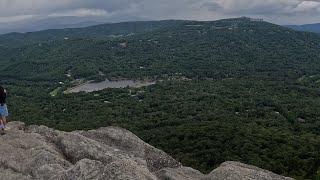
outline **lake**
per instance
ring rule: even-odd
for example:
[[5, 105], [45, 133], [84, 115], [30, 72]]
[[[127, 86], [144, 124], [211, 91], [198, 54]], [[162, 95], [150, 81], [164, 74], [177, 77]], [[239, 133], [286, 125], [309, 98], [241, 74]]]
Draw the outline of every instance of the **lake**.
[[109, 88], [124, 88], [129, 87], [138, 88], [152, 85], [156, 83], [155, 81], [148, 81], [150, 82], [143, 81], [125, 80], [119, 80], [115, 81], [105, 80], [105, 81], [94, 83], [96, 82], [91, 81], [87, 82], [70, 89], [66, 91], [66, 93], [70, 93], [87, 92], [91, 92], [98, 91]]

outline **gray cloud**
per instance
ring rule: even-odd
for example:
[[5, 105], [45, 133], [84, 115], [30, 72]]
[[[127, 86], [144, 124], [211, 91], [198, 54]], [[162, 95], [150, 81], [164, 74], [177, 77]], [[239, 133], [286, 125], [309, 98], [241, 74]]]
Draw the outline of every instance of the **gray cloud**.
[[261, 17], [276, 23], [285, 24], [294, 24], [303, 23], [320, 22], [320, 2], [317, 0], [53, 0], [0, 0], [0, 23], [18, 21], [29, 19], [53, 17], [70, 16], [86, 17], [87, 16], [105, 18], [117, 20], [119, 16], [124, 20], [130, 20], [134, 17], [145, 19], [182, 19], [205, 20], [213, 20], [221, 18], [225, 18], [241, 16], [246, 16]]

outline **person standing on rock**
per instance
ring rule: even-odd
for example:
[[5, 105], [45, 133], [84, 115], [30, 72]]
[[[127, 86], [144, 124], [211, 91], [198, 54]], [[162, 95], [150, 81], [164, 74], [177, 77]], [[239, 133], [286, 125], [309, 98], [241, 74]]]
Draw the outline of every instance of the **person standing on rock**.
[[1, 85], [0, 87], [0, 129], [3, 131], [7, 129], [6, 125], [7, 123], [7, 119], [6, 119], [8, 116], [8, 111], [6, 103], [7, 92], [6, 91]]

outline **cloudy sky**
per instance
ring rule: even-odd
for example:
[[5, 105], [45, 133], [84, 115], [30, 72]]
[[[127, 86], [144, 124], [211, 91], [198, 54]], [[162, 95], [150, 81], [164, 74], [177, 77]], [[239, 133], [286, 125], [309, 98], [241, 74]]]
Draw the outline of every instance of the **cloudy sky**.
[[130, 20], [134, 17], [140, 19], [156, 20], [163, 19], [181, 19], [204, 20], [214, 20], [224, 18], [243, 16], [260, 17], [272, 22], [280, 24], [296, 24], [320, 22], [320, 0], [0, 0], [0, 23], [9, 23], [34, 19], [53, 17], [75, 16], [80, 17], [90, 17], [105, 18], [109, 20], [117, 20], [119, 16], [124, 20]]

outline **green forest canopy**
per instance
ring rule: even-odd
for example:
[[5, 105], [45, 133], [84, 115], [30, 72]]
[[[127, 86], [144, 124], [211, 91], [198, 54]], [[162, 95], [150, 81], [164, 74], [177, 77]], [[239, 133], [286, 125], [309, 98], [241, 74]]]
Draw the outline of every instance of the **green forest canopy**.
[[[295, 31], [269, 23], [252, 21], [248, 18], [238, 18], [209, 22], [182, 21], [138, 22], [103, 25], [80, 29], [52, 30], [23, 34], [10, 34], [0, 36], [0, 80], [10, 91], [9, 102], [12, 119], [24, 121], [29, 124], [42, 124], [63, 130], [89, 129], [112, 125], [120, 126], [130, 130], [149, 143], [164, 150], [185, 164], [207, 173], [225, 160], [234, 160], [255, 165], [281, 174], [299, 178], [314, 178], [319, 175], [320, 160], [320, 123], [319, 119], [320, 95], [320, 35]], [[156, 85], [139, 89], [109, 89], [94, 93], [62, 94], [63, 90], [70, 86], [72, 81], [79, 78], [99, 80], [106, 78], [152, 79], [161, 80]], [[51, 97], [50, 92], [60, 87], [55, 97]]]

